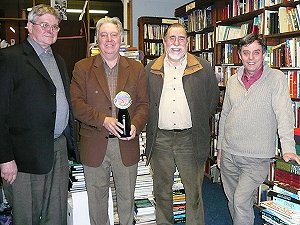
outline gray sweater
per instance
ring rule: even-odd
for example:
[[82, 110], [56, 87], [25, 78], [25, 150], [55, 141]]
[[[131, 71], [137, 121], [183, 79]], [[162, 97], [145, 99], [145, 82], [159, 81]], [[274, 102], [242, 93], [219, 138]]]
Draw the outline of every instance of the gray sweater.
[[283, 154], [288, 152], [295, 153], [295, 143], [293, 137], [293, 125], [294, 119], [291, 101], [289, 94], [288, 82], [286, 76], [279, 70], [269, 68], [265, 66], [261, 77], [247, 91], [241, 80], [243, 73], [244, 67], [239, 68], [237, 74], [231, 76], [227, 83], [226, 91], [219, 126], [219, 135], [217, 148], [235, 155], [259, 158], [269, 158], [274, 157], [276, 149], [277, 138], [277, 129], [280, 138]]

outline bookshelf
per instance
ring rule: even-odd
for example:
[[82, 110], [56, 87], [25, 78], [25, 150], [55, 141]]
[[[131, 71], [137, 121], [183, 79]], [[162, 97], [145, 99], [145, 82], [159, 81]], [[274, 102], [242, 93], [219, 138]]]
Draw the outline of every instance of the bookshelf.
[[188, 37], [189, 43], [188, 51], [209, 61], [213, 67], [214, 61], [214, 56], [215, 36], [214, 31], [215, 29], [214, 24], [216, 23], [215, 4], [216, 1], [208, 0], [203, 1], [195, 1], [186, 4], [176, 9], [175, 10], [175, 17], [179, 18], [180, 23], [184, 24], [188, 33]]
[[[189, 52], [206, 59], [210, 61], [215, 70], [219, 83], [221, 98], [226, 90], [226, 83], [228, 78], [235, 73], [236, 69], [242, 65], [238, 55], [238, 50], [237, 46], [240, 39], [247, 34], [256, 31], [263, 35], [267, 42], [268, 48], [266, 60], [270, 67], [282, 70], [287, 76], [287, 83], [289, 81], [291, 101], [292, 99], [295, 115], [295, 127], [299, 127], [300, 97], [300, 17], [300, 1], [286, 0], [267, 0], [263, 1], [245, 0], [204, 0], [200, 1], [196, 0], [188, 3], [175, 9], [175, 15], [181, 23], [185, 25], [190, 43]], [[211, 151], [205, 168], [206, 174], [214, 180], [213, 176], [214, 174], [215, 142], [217, 131], [218, 113], [212, 119], [211, 125], [212, 129]], [[220, 106], [219, 111], [222, 105], [222, 99], [220, 99]]]
[[163, 43], [163, 36], [164, 32], [170, 24], [177, 23], [178, 19], [174, 18], [154, 17], [140, 17], [139, 19], [138, 17], [139, 39], [139, 50], [143, 51], [144, 53], [144, 58], [141, 62], [145, 65], [150, 61], [156, 58], [162, 54], [163, 54], [164, 50]]

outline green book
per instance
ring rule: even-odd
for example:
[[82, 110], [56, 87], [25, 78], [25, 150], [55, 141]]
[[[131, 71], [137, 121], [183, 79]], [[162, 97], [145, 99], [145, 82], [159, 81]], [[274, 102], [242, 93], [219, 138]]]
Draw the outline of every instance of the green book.
[[283, 161], [285, 160], [280, 159], [276, 160], [275, 167], [275, 168], [285, 171], [286, 171], [293, 174], [300, 175], [300, 165], [295, 162], [291, 161], [287, 162]]

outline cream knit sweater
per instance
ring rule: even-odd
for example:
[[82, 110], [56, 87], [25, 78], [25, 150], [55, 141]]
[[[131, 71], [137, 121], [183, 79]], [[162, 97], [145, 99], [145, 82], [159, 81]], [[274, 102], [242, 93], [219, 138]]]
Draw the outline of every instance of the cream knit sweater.
[[289, 96], [289, 92], [287, 78], [281, 71], [264, 66], [263, 73], [261, 77], [247, 91], [244, 86], [241, 80], [244, 68], [243, 66], [238, 69], [237, 74], [231, 76], [227, 83], [225, 96], [219, 124], [219, 132], [217, 148], [235, 155], [259, 158], [272, 158], [275, 154], [277, 138], [277, 129], [280, 138], [283, 154], [288, 152], [295, 153], [295, 143], [293, 137], [293, 126], [294, 118], [291, 100]]

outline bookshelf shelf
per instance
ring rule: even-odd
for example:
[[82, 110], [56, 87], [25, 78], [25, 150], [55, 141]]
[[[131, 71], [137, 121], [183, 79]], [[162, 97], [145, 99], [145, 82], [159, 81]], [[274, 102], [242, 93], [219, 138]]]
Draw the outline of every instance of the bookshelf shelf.
[[27, 18], [0, 18], [0, 22], [3, 21], [22, 21], [27, 22]]
[[254, 11], [237, 16], [225, 19], [221, 18], [218, 18], [218, 21], [216, 23], [218, 26], [223, 25], [230, 25], [235, 24], [242, 23], [246, 21], [253, 20], [253, 18], [259, 15], [264, 11], [263, 9], [259, 9], [259, 10]]

